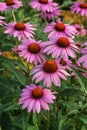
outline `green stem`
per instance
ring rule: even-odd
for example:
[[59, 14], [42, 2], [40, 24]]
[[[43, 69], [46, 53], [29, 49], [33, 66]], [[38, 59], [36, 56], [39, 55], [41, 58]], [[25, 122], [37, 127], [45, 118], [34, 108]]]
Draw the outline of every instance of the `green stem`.
[[45, 21], [47, 25], [48, 23], [48, 22], [46, 18], [46, 14], [47, 13], [43, 12], [44, 17], [44, 21]]
[[55, 22], [55, 20], [56, 19], [52, 18], [52, 21]]
[[13, 19], [16, 23], [16, 18], [13, 10], [11, 11], [12, 13]]
[[39, 116], [39, 120], [38, 127], [40, 127], [42, 117], [42, 113], [40, 111]]
[[58, 117], [59, 105], [59, 88], [57, 86], [57, 92], [56, 105], [57, 105], [56, 108], [56, 119], [58, 122]]
[[31, 84], [33, 82], [30, 75], [30, 65], [31, 64], [27, 63], [28, 73], [30, 81]]
[[30, 72], [29, 63], [27, 63], [28, 73], [30, 78]]
[[87, 91], [83, 85], [82, 87], [83, 89], [86, 95], [87, 95]]
[[25, 21], [30, 20], [30, 17], [27, 17], [23, 20]]
[[50, 111], [48, 111], [47, 116], [47, 121], [48, 121], [46, 130], [49, 130], [50, 122]]

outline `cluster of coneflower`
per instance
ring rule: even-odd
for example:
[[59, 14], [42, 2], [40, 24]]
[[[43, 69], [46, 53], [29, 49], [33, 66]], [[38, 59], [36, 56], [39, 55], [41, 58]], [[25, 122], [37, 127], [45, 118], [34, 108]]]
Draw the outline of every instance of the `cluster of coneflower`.
[[[80, 36], [86, 35], [87, 31], [84, 27], [77, 24], [72, 25], [64, 23], [60, 18], [61, 11], [58, 3], [56, 3], [51, 0], [33, 0], [28, 4], [33, 8], [39, 10], [41, 13], [39, 18], [45, 19], [46, 22], [50, 20], [50, 24], [49, 21], [43, 31], [44, 33], [48, 33], [48, 41], [46, 42], [39, 39], [37, 42], [34, 36], [37, 30], [35, 25], [32, 24], [28, 22], [29, 23], [24, 23], [20, 21], [16, 22], [15, 16], [14, 19], [15, 21], [10, 23], [2, 22], [5, 18], [1, 16], [0, 17], [0, 24], [5, 30], [4, 34], [5, 33], [11, 36], [19, 38], [18, 39], [18, 41], [21, 41], [21, 44], [17, 46], [12, 49], [14, 51], [18, 54], [18, 56], [23, 58], [26, 59], [27, 64], [28, 63], [33, 63], [34, 65], [30, 73], [30, 75], [35, 83], [35, 84], [32, 84], [32, 83], [28, 85], [22, 90], [21, 97], [19, 100], [19, 104], [23, 104], [22, 109], [28, 108], [28, 112], [35, 111], [39, 113], [41, 109], [41, 108], [45, 110], [50, 110], [48, 103], [54, 103], [55, 96], [56, 92], [52, 92], [51, 89], [53, 83], [56, 87], [61, 87], [61, 83], [60, 79], [67, 80], [67, 76], [71, 76], [73, 74], [71, 68], [70, 69], [71, 66], [76, 68], [77, 65], [82, 67], [86, 69], [87, 67], [87, 42], [83, 43], [82, 46], [83, 48], [81, 49], [74, 40], [74, 38], [78, 35], [82, 35]], [[23, 6], [22, 2], [18, 0], [6, 0], [6, 2], [0, 2], [0, 11], [3, 11], [17, 9]], [[71, 7], [71, 11], [78, 13], [83, 16], [87, 16], [87, 3], [83, 2], [75, 2]], [[73, 64], [72, 59], [75, 59], [79, 53], [83, 54], [82, 55], [78, 60], [76, 64]], [[59, 18], [56, 20], [54, 19], [55, 16]], [[83, 74], [83, 76], [87, 77], [87, 74]], [[48, 55], [50, 55], [50, 58], [47, 58]], [[2, 55], [2, 52], [0, 52], [0, 55]], [[43, 85], [40, 85], [41, 81]], [[37, 85], [38, 82], [39, 85]]]

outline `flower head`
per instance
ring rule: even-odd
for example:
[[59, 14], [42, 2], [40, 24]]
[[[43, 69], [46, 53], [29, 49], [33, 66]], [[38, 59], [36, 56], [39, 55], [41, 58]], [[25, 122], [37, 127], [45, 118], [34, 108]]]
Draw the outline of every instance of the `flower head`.
[[61, 20], [60, 17], [57, 21], [57, 23], [55, 22], [53, 22], [47, 25], [44, 30], [45, 34], [46, 32], [50, 32], [50, 34], [48, 36], [48, 38], [50, 38], [54, 36], [58, 36], [63, 37], [63, 36], [70, 37], [74, 37], [76, 35], [76, 31], [74, 26], [68, 24], [64, 24]]
[[4, 2], [0, 2], [0, 11], [5, 11], [6, 9], [6, 3]]
[[17, 46], [14, 46], [12, 49], [13, 52], [18, 53], [19, 51]]
[[5, 19], [5, 17], [0, 16], [0, 24], [2, 27], [4, 23], [5, 22], [1, 21]]
[[83, 2], [73, 2], [75, 3], [71, 6], [71, 10], [76, 13], [78, 13], [82, 16], [87, 16], [87, 3]]
[[52, 81], [55, 85], [56, 86], [60, 86], [61, 85], [60, 80], [60, 78], [66, 80], [66, 76], [69, 76], [69, 74], [59, 65], [57, 61], [53, 60], [48, 60], [43, 63], [34, 67], [31, 72], [31, 75], [33, 75], [33, 78], [31, 79], [35, 80], [36, 84], [37, 83], [43, 80], [45, 86], [50, 87], [51, 87], [52, 83]]
[[84, 47], [81, 51], [82, 55], [78, 60], [78, 62], [83, 64], [83, 67], [87, 69], [87, 43], [86, 41], [83, 45]]
[[6, 0], [6, 2], [0, 2], [0, 4], [2, 7], [3, 8], [0, 7], [1, 9], [0, 10], [3, 11], [8, 10], [17, 9], [21, 7], [22, 6], [22, 2], [19, 0]]
[[53, 12], [54, 8], [58, 6], [58, 4], [53, 2], [51, 1], [53, 0], [31, 0], [33, 1], [28, 4], [33, 8], [37, 8], [35, 9], [40, 10], [44, 12], [48, 11], [49, 12]]
[[44, 47], [43, 48], [44, 44], [42, 41], [37, 41], [33, 39], [27, 40], [28, 39], [22, 41], [24, 42], [22, 42], [23, 44], [18, 46], [19, 54], [19, 56], [24, 58], [28, 60], [26, 61], [32, 63], [32, 62], [36, 65], [39, 63], [43, 62], [44, 60], [45, 62], [45, 57], [43, 53]]
[[42, 89], [42, 86], [38, 85], [40, 86], [36, 86], [35, 84], [29, 84], [31, 85], [27, 85], [26, 88], [25, 87], [22, 91], [21, 98], [19, 100], [19, 104], [23, 104], [22, 109], [28, 108], [28, 112], [32, 112], [31, 111], [39, 113], [41, 110], [41, 108], [45, 110], [50, 110], [49, 106], [47, 105], [50, 103], [54, 103], [53, 99], [54, 100], [56, 98], [53, 94], [53, 92], [52, 92], [48, 89]]
[[52, 58], [53, 58], [57, 59], [58, 57], [67, 59], [67, 61], [69, 56], [73, 58], [77, 57], [76, 56], [74, 51], [79, 52], [78, 49], [79, 51], [78, 47], [77, 47], [72, 39], [65, 37], [54, 37], [50, 39], [46, 44], [46, 49], [43, 51], [48, 54], [52, 54]]
[[58, 64], [60, 64], [63, 68], [71, 71], [70, 65], [71, 67], [72, 65], [72, 61], [70, 60], [68, 60], [64, 58], [58, 58], [57, 60]]
[[5, 33], [11, 35], [12, 36], [13, 34], [14, 37], [18, 37], [19, 42], [21, 39], [28, 38], [33, 38], [33, 36], [34, 32], [32, 31], [37, 30], [33, 27], [36, 26], [29, 23], [25, 23], [19, 22], [18, 23], [14, 22], [13, 23], [9, 23], [5, 26], [6, 30]]
[[[51, 12], [46, 11], [45, 13], [46, 17], [48, 20], [52, 20], [55, 16], [59, 16], [60, 15], [60, 11], [59, 8], [53, 8], [55, 9]], [[43, 20], [44, 18], [44, 13], [42, 12], [40, 16]]]
[[83, 27], [85, 26], [81, 26], [78, 24], [74, 24], [74, 26], [76, 30], [76, 35], [78, 35], [85, 36], [87, 32], [87, 30]]
[[[78, 68], [80, 67], [86, 70], [87, 70], [87, 68], [85, 68], [82, 64], [82, 67], [79, 61], [78, 60], [75, 64], [74, 63], [72, 67], [80, 73], [82, 74], [80, 75], [83, 75], [86, 79], [87, 77], [87, 73], [82, 71], [82, 70]], [[72, 71], [71, 76], [75, 76], [73, 77], [78, 78], [78, 76], [73, 72]]]

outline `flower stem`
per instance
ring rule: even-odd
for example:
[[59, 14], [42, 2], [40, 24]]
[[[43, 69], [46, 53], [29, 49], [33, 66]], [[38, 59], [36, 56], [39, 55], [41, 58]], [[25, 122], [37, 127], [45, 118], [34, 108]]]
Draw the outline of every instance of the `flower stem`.
[[48, 121], [46, 130], [49, 130], [50, 122], [50, 111], [48, 111], [47, 116], [47, 120], [48, 118], [47, 122]]
[[87, 95], [87, 91], [83, 85], [82, 88], [83, 89], [85, 94]]
[[52, 18], [52, 21], [55, 22], [55, 20], [56, 19]]
[[28, 73], [30, 78], [30, 72], [29, 63], [27, 63]]
[[44, 17], [44, 21], [45, 21], [47, 25], [48, 23], [48, 22], [46, 18], [46, 14], [47, 13], [43, 12]]
[[30, 83], [33, 83], [32, 79], [30, 75], [30, 63], [27, 63], [28, 72], [29, 80], [30, 78]]
[[16, 18], [13, 10], [10, 12], [12, 12], [12, 16], [14, 21], [16, 22]]
[[57, 105], [56, 108], [56, 119], [58, 122], [58, 117], [59, 105], [59, 88], [57, 86], [57, 92], [56, 105]]
[[39, 120], [38, 127], [40, 127], [42, 117], [42, 113], [40, 112], [39, 116]]

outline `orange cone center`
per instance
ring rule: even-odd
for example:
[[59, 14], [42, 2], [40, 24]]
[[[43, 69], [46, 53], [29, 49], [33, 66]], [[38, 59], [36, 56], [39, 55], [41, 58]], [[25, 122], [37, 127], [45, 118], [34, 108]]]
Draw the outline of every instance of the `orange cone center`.
[[63, 23], [58, 23], [55, 25], [55, 29], [58, 31], [64, 31], [65, 29], [65, 27]]
[[52, 73], [56, 72], [57, 68], [58, 68], [56, 62], [52, 60], [48, 60], [44, 63], [43, 68], [43, 70], [48, 73]]
[[36, 54], [40, 52], [40, 47], [37, 43], [33, 43], [29, 45], [28, 50], [30, 52]]
[[48, 0], [39, 0], [39, 2], [43, 4], [47, 4], [48, 2]]
[[62, 37], [57, 40], [57, 45], [62, 48], [65, 48], [69, 46], [70, 44], [69, 40], [65, 37]]
[[25, 30], [25, 26], [24, 23], [20, 22], [15, 25], [15, 29], [21, 31]]
[[87, 3], [81, 3], [80, 6], [81, 8], [86, 9], [87, 7]]
[[32, 96], [37, 99], [37, 98], [41, 98], [43, 96], [43, 92], [41, 88], [35, 88], [32, 92]]
[[7, 0], [6, 3], [8, 6], [14, 5], [14, 0]]

